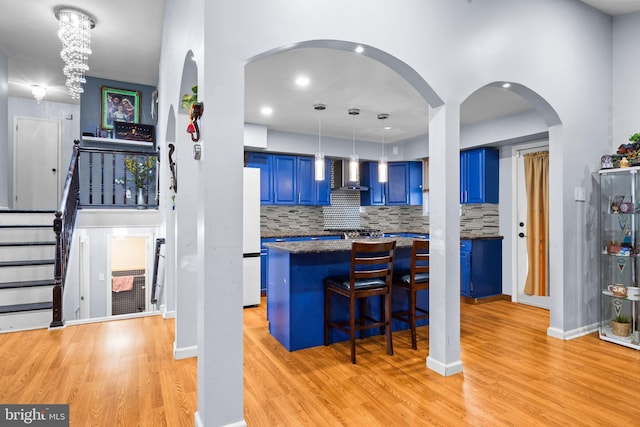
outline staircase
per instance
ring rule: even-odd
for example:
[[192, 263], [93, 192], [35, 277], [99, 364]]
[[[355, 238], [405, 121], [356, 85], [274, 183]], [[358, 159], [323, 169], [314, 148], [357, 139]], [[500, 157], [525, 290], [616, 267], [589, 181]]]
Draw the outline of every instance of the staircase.
[[34, 211], [0, 210], [0, 332], [48, 327], [52, 320], [52, 290], [54, 283], [55, 238], [53, 227], [54, 211]]

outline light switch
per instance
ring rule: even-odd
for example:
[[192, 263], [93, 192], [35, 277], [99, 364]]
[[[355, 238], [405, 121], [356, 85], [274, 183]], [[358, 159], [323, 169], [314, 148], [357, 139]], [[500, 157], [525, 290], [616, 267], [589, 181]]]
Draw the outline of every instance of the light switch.
[[586, 193], [585, 188], [581, 187], [576, 187], [575, 190], [575, 201], [579, 201], [584, 202], [586, 199]]
[[104, 281], [105, 280], [105, 276], [104, 273], [99, 273], [99, 279], [100, 281]]

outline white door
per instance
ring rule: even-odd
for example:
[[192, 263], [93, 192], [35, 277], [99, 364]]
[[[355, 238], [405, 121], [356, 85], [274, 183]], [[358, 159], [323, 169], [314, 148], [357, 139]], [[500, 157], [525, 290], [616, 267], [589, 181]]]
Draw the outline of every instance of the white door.
[[52, 210], [57, 209], [60, 198], [59, 168], [60, 122], [35, 118], [19, 117], [15, 119], [14, 148], [14, 209], [43, 209]]
[[513, 290], [515, 296], [514, 301], [525, 304], [549, 309], [550, 305], [549, 296], [538, 296], [528, 295], [524, 293], [524, 289], [527, 277], [528, 269], [527, 238], [527, 197], [525, 181], [524, 164], [524, 154], [535, 152], [548, 150], [548, 141], [542, 141], [531, 146], [517, 150], [516, 161], [517, 162], [515, 170], [517, 183], [517, 210], [515, 227], [517, 258], [516, 289]]

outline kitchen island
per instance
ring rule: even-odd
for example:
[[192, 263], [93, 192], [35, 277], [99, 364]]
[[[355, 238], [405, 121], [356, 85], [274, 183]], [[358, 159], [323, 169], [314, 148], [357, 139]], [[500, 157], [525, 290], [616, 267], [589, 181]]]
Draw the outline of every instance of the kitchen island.
[[[324, 277], [349, 274], [350, 266], [350, 252], [353, 239], [292, 242], [279, 242], [267, 243], [268, 253], [267, 282], [267, 314], [270, 332], [287, 350], [292, 351], [324, 344]], [[409, 269], [413, 239], [404, 237], [364, 239], [368, 241], [383, 241], [396, 240], [396, 249], [394, 269]], [[348, 305], [345, 298], [335, 298], [332, 302], [332, 319], [348, 319]], [[408, 304], [407, 293], [395, 288], [393, 295], [393, 310], [406, 309]], [[377, 318], [380, 310], [380, 301], [376, 298], [369, 298], [368, 310]], [[348, 340], [348, 335], [332, 328], [330, 342]], [[422, 292], [419, 296], [419, 305], [428, 307], [428, 292]], [[408, 328], [406, 323], [393, 320], [393, 331]], [[421, 327], [429, 322], [425, 319], [417, 324]], [[378, 333], [377, 329], [367, 333]]]

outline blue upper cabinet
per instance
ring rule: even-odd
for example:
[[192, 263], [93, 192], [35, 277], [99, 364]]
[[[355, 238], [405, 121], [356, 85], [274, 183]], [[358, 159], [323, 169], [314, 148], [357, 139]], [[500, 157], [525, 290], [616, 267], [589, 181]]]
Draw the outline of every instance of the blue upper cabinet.
[[329, 205], [331, 190], [330, 176], [331, 172], [331, 161], [325, 161], [325, 181], [315, 181], [314, 158], [303, 156], [279, 155], [265, 153], [247, 152], [247, 167], [255, 167], [261, 170], [261, 204], [292, 205]]
[[249, 152], [248, 154], [247, 167], [251, 167], [260, 169], [260, 200], [261, 204], [273, 204], [273, 198], [274, 194], [273, 189], [273, 182], [271, 178], [272, 162], [272, 156], [264, 153]]
[[378, 182], [378, 162], [364, 162], [361, 168], [361, 182], [363, 186], [368, 187], [368, 190], [361, 192], [361, 205], [422, 205], [422, 162], [392, 162], [388, 163], [388, 182], [385, 184]]
[[499, 203], [499, 165], [498, 150], [491, 148], [483, 148], [460, 152], [460, 203], [464, 204], [485, 203]]
[[409, 192], [408, 189], [408, 164], [405, 162], [396, 162], [392, 163], [388, 163], [388, 178], [386, 204], [389, 205], [407, 205]]
[[304, 205], [311, 205], [315, 204], [315, 191], [314, 168], [315, 159], [308, 157], [296, 157], [297, 175], [296, 174], [297, 200], [297, 204]]
[[331, 160], [325, 160], [325, 179], [322, 181], [315, 181], [315, 205], [330, 205], [331, 185]]
[[296, 185], [297, 165], [295, 156], [275, 155], [273, 158], [273, 176], [274, 198], [274, 204], [297, 204], [298, 197]]
[[378, 162], [365, 162], [360, 165], [360, 179], [361, 185], [369, 189], [365, 191], [361, 191], [360, 195], [361, 199], [361, 206], [381, 205], [385, 205], [385, 184], [378, 182]]

